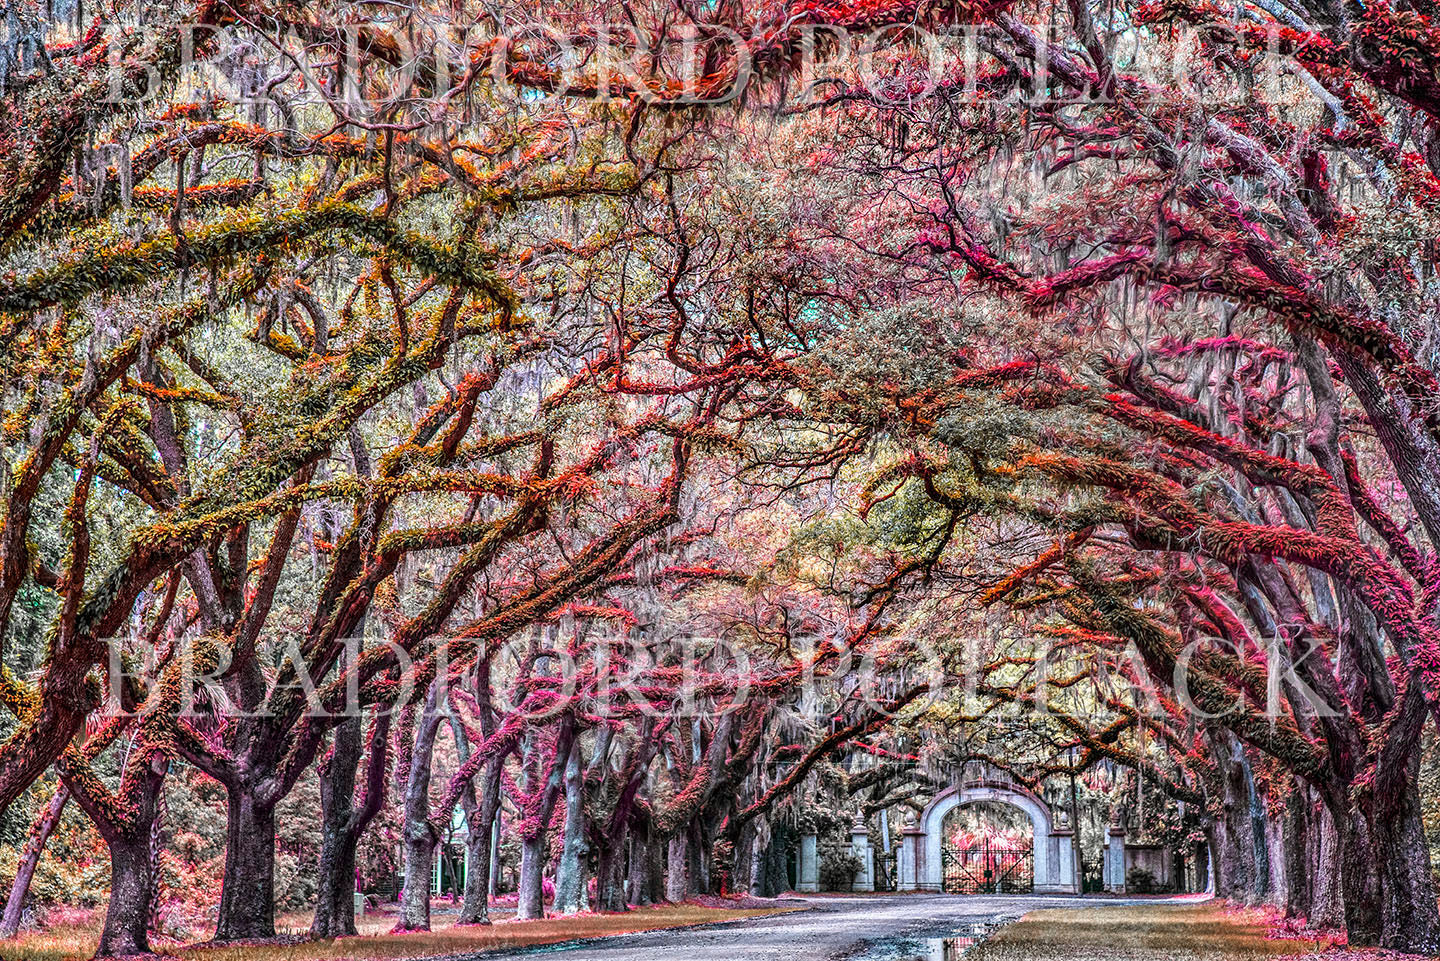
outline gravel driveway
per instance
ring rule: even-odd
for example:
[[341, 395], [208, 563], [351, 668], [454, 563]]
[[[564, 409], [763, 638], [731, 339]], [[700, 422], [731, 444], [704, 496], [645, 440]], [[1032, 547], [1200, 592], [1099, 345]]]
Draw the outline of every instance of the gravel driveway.
[[536, 949], [462, 956], [480, 961], [507, 959], [537, 961], [537, 956], [554, 957], [556, 961], [815, 961], [828, 961], [854, 954], [871, 941], [907, 937], [944, 936], [976, 924], [1011, 921], [1034, 909], [1131, 904], [1140, 902], [1109, 898], [919, 895], [795, 898], [780, 902], [806, 905], [806, 911], [691, 928], [626, 935], [583, 942], [568, 942]]

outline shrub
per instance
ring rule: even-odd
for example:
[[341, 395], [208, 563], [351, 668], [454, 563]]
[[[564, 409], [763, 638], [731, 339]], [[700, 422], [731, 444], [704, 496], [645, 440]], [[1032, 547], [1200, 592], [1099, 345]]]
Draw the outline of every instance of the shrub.
[[1162, 893], [1168, 890], [1167, 886], [1161, 884], [1152, 871], [1142, 868], [1133, 868], [1127, 876], [1127, 891], [1131, 893], [1145, 894]]
[[853, 886], [856, 875], [862, 869], [862, 863], [859, 857], [846, 849], [829, 851], [822, 857], [819, 869], [819, 881], [822, 888], [828, 890], [850, 890]]

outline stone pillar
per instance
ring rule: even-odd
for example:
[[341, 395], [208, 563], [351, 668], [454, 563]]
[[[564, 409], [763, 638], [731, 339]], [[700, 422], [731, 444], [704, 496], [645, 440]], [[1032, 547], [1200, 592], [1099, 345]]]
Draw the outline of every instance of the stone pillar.
[[910, 826], [903, 831], [900, 851], [898, 889], [902, 891], [910, 891], [919, 890], [924, 879], [921, 861], [924, 855], [925, 831], [916, 826]]
[[1049, 836], [1049, 846], [1050, 884], [1045, 892], [1041, 891], [1040, 884], [1035, 885], [1037, 893], [1056, 893], [1075, 894], [1080, 893], [1080, 880], [1077, 876], [1074, 840], [1074, 831], [1064, 828], [1056, 828]]
[[1126, 893], [1125, 844], [1125, 829], [1122, 825], [1112, 824], [1109, 829], [1104, 860], [1104, 884], [1106, 892], [1117, 893]]
[[800, 893], [816, 893], [819, 889], [818, 837], [812, 830], [801, 834], [799, 849], [796, 891]]
[[860, 861], [860, 866], [857, 870], [853, 887], [855, 892], [874, 892], [874, 869], [873, 850], [870, 843], [868, 827], [858, 815], [851, 829], [852, 854]]

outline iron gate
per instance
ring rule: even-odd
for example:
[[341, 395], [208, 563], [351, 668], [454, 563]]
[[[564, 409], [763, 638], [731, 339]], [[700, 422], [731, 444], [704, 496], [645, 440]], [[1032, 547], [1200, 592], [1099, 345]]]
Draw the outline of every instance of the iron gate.
[[977, 847], [957, 848], [946, 844], [942, 854], [943, 874], [943, 889], [946, 893], [961, 894], [1006, 893], [1032, 893], [1034, 884], [1033, 851], [994, 847], [988, 840]]

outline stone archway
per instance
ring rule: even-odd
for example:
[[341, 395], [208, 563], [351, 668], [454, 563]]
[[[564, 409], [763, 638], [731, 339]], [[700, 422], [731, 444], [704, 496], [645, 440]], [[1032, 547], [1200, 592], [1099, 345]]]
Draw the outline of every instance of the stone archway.
[[959, 806], [985, 801], [1009, 805], [1028, 815], [1033, 827], [1034, 889], [1035, 893], [1079, 893], [1072, 842], [1073, 831], [1056, 828], [1051, 810], [1043, 800], [1022, 786], [1013, 783], [993, 780], [976, 780], [942, 791], [926, 808], [918, 825], [905, 831], [901, 852], [900, 889], [938, 891], [943, 888], [943, 825], [946, 815]]

